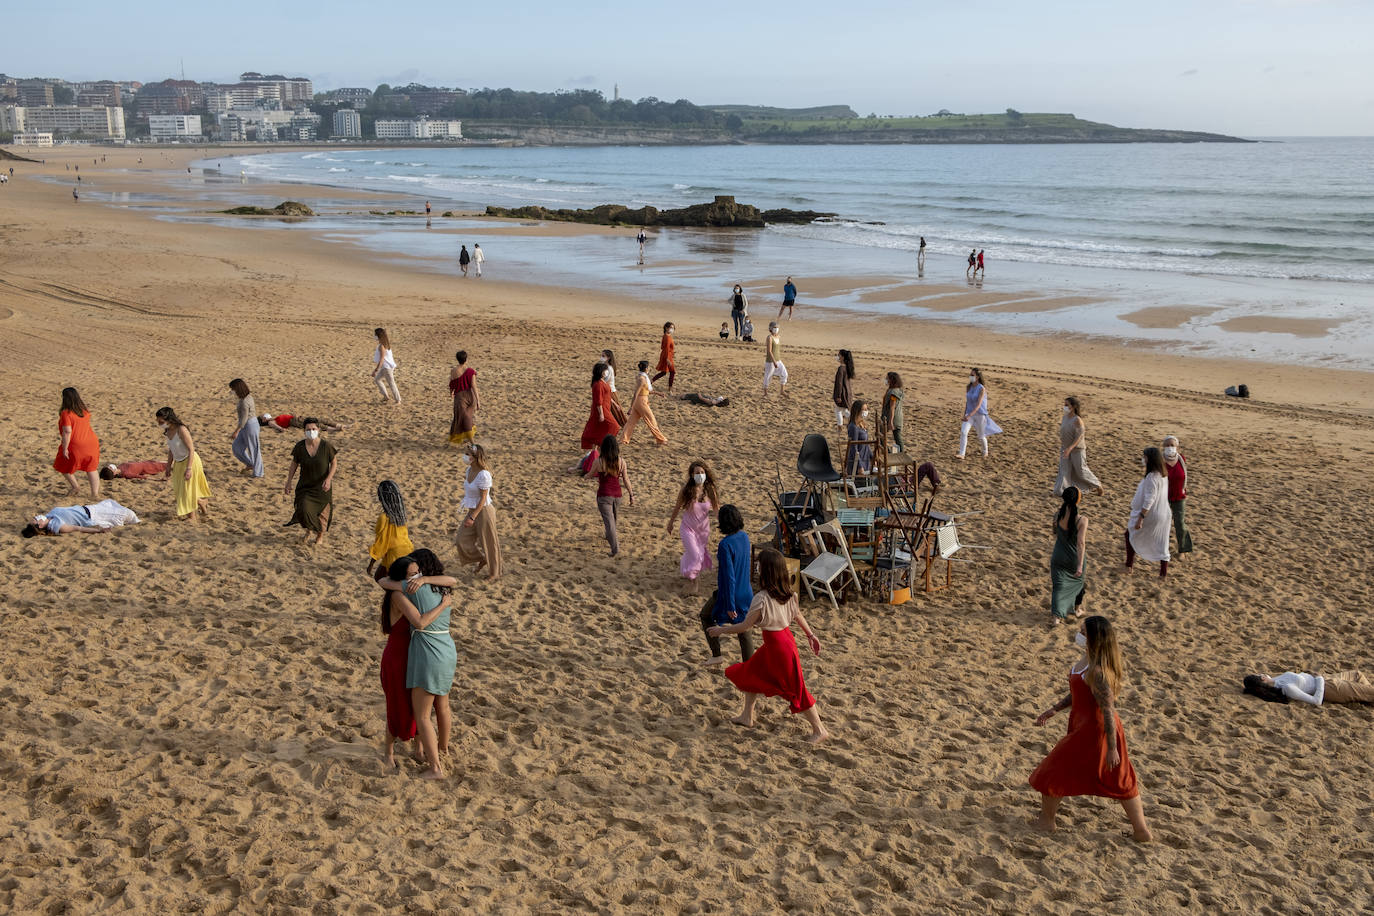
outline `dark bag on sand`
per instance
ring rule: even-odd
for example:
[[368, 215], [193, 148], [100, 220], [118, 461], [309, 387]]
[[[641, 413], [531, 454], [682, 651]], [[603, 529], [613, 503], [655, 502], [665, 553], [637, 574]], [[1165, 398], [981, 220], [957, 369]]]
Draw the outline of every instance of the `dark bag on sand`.
[[1238, 386], [1231, 386], [1225, 389], [1225, 395], [1233, 397], [1246, 398], [1250, 398], [1250, 393], [1247, 385], [1242, 384]]

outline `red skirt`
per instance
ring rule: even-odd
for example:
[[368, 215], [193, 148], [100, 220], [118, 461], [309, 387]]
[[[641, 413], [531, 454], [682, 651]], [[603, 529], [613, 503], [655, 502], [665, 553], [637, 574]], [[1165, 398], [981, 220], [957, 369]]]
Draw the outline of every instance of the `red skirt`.
[[1068, 731], [1030, 776], [1029, 784], [1042, 794], [1058, 797], [1090, 795], [1121, 800], [1131, 799], [1139, 795], [1137, 776], [1129, 757], [1124, 730], [1117, 716], [1115, 735], [1120, 761], [1116, 769], [1107, 766], [1107, 744], [1102, 726], [1103, 717], [1091, 692], [1080, 675], [1071, 675], [1070, 682], [1072, 704]]
[[620, 430], [620, 425], [614, 418], [611, 412], [607, 409], [605, 421], [598, 419], [594, 411], [584, 428], [580, 442], [582, 449], [588, 449], [599, 446], [607, 435], [616, 435]]
[[740, 691], [788, 699], [792, 713], [802, 712], [814, 706], [815, 700], [805, 686], [798, 650], [791, 629], [762, 631], [762, 646], [747, 661], [728, 666], [726, 675]]
[[417, 729], [413, 713], [410, 689], [405, 686], [412, 627], [402, 618], [393, 626], [381, 658], [380, 675], [385, 698], [387, 727], [389, 734], [398, 740], [409, 740], [415, 737]]

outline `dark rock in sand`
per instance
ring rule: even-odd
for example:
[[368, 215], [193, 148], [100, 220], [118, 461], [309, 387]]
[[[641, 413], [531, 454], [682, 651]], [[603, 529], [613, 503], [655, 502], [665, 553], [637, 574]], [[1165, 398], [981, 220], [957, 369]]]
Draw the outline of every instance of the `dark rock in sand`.
[[312, 209], [303, 203], [292, 201], [285, 201], [270, 209], [253, 206], [242, 206], [228, 209], [220, 212], [231, 215], [309, 217], [315, 215]]
[[497, 217], [551, 221], [563, 221], [602, 225], [624, 225], [650, 227], [708, 227], [761, 228], [769, 223], [808, 223], [820, 218], [832, 217], [836, 214], [784, 209], [761, 211], [751, 205], [736, 203], [734, 196], [716, 196], [713, 202], [693, 205], [678, 209], [659, 210], [650, 206], [634, 209], [609, 203], [589, 209], [565, 209], [551, 210], [538, 206], [507, 208], [488, 206], [485, 215]]

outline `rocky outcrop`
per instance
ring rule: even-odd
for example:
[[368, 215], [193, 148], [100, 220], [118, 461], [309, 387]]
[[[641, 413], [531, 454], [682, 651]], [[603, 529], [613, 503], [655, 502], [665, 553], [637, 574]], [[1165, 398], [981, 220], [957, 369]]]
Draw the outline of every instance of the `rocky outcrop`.
[[292, 201], [285, 201], [270, 209], [253, 206], [242, 206], [228, 209], [220, 212], [230, 215], [268, 216], [310, 217], [315, 215], [313, 210], [303, 203]]
[[659, 210], [650, 206], [633, 209], [620, 205], [608, 204], [588, 209], [565, 209], [551, 210], [537, 205], [517, 208], [486, 207], [486, 215], [495, 217], [574, 222], [601, 225], [624, 225], [650, 227], [706, 227], [761, 228], [770, 223], [808, 223], [821, 218], [834, 217], [832, 213], [778, 209], [762, 211], [751, 205], [737, 203], [733, 196], [716, 196], [712, 202], [675, 209]]

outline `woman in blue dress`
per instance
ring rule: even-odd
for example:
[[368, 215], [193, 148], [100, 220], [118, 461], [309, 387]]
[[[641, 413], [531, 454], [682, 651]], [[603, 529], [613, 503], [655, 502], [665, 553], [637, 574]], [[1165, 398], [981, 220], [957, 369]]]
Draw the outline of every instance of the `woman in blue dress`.
[[412, 631], [405, 684], [410, 691], [415, 721], [426, 760], [430, 764], [422, 778], [437, 779], [444, 777], [440, 754], [446, 754], [451, 730], [451, 713], [448, 697], [456, 670], [456, 648], [449, 631], [451, 598], [449, 592], [457, 583], [455, 578], [443, 574], [443, 565], [431, 551], [419, 548], [411, 556], [397, 560], [390, 569], [390, 577], [380, 583], [383, 588], [403, 589], [423, 619], [437, 608], [441, 612], [424, 627]]
[[988, 414], [988, 398], [981, 371], [976, 368], [971, 368], [965, 396], [966, 403], [961, 426], [960, 449], [955, 457], [960, 460], [964, 459], [970, 430], [976, 430], [981, 443], [983, 456], [987, 457], [989, 453], [988, 442], [989, 436], [1002, 432], [1002, 428]]

